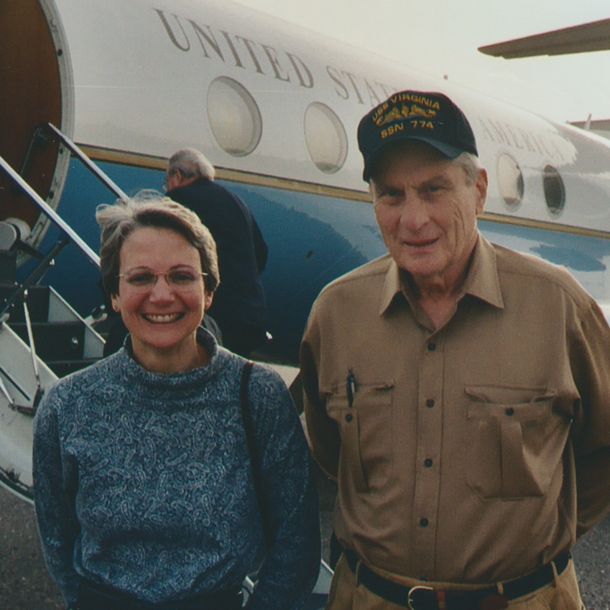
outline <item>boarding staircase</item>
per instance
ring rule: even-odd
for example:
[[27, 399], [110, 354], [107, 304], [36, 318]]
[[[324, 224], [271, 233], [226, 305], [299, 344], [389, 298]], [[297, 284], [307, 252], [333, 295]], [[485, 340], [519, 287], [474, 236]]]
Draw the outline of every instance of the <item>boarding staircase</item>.
[[[51, 286], [36, 283], [17, 293], [20, 284], [17, 280], [13, 261], [2, 260], [2, 242], [0, 241], [0, 304], [0, 318], [28, 347], [31, 352], [45, 363], [55, 376], [60, 377], [89, 365], [102, 356], [104, 341], [100, 334], [71, 307]], [[32, 358], [32, 366], [38, 361]]]
[[[59, 236], [46, 252], [41, 252], [22, 239], [23, 228], [17, 219], [0, 221], [0, 429], [3, 433], [0, 442], [0, 483], [26, 500], [32, 501], [31, 455], [32, 419], [43, 396], [58, 378], [91, 364], [103, 356], [104, 339], [93, 324], [103, 318], [103, 308], [85, 319], [50, 286], [43, 283], [45, 274], [68, 244], [73, 243], [94, 266], [99, 267], [99, 258], [71, 227], [32, 189], [22, 176], [27, 170], [29, 157], [35, 153], [36, 147], [57, 140], [76, 157], [119, 198], [123, 199], [127, 196], [68, 138], [53, 125], [47, 124], [38, 129], [33, 137], [20, 172], [16, 171], [0, 156], [0, 169], [8, 175], [15, 187], [24, 193], [59, 231]], [[28, 257], [27, 273], [18, 270], [18, 260]]]
[[[29, 186], [22, 176], [28, 165], [28, 157], [38, 143], [56, 139], [84, 164], [86, 168], [121, 200], [127, 199], [127, 195], [66, 136], [52, 124], [45, 124], [35, 133], [20, 174], [0, 156], [0, 168], [59, 230], [60, 236], [48, 252], [40, 252], [21, 239], [20, 226], [9, 221], [0, 221], [0, 484], [27, 501], [33, 502], [33, 484], [31, 472], [32, 422], [41, 399], [59, 378], [91, 364], [103, 356], [104, 338], [96, 329], [96, 324], [104, 319], [103, 306], [84, 319], [50, 286], [44, 284], [44, 276], [67, 244], [72, 243], [98, 268], [100, 259], [71, 227]], [[332, 571], [322, 560], [318, 581], [305, 610], [322, 610], [329, 590]], [[25, 278], [19, 277], [17, 262], [21, 253], [35, 261]], [[245, 579], [243, 586], [244, 600], [253, 591], [255, 579], [254, 575]]]

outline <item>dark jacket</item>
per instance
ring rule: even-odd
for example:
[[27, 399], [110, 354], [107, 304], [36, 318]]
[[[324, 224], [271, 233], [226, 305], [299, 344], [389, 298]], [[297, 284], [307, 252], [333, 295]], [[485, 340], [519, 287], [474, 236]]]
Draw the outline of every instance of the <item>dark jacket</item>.
[[241, 328], [258, 329], [264, 333], [266, 325], [266, 309], [264, 292], [259, 276], [267, 263], [267, 247], [259, 228], [249, 209], [239, 198], [217, 183], [206, 179], [199, 179], [195, 183], [168, 191], [167, 196], [194, 211], [209, 229], [217, 244], [221, 282], [209, 312], [219, 324], [224, 336]]

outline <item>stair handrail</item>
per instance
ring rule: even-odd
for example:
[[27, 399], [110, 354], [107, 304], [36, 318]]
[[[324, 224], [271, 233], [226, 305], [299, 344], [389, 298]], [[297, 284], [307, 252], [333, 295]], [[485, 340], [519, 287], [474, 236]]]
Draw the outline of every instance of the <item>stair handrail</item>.
[[100, 267], [100, 261], [99, 257], [67, 222], [62, 219], [30, 186], [12, 167], [1, 155], [0, 157], [0, 166], [15, 183], [55, 225], [62, 230], [65, 235], [68, 236], [96, 267]]
[[128, 196], [109, 176], [97, 167], [91, 160], [72, 140], [53, 124], [49, 122], [38, 129], [49, 129], [85, 166], [121, 200], [127, 200]]
[[31, 415], [35, 414], [39, 403], [44, 393], [40, 376], [38, 364], [34, 337], [31, 319], [27, 302], [27, 290], [24, 296], [23, 303], [24, 317], [26, 325], [29, 343], [32, 368], [36, 384], [36, 388], [31, 407]]
[[52, 265], [55, 258], [70, 241], [64, 236], [56, 242], [56, 243], [36, 266], [34, 270], [22, 281], [15, 284], [15, 288], [12, 293], [4, 301], [0, 306], [0, 322], [3, 322], [14, 304], [21, 299], [27, 297], [27, 290], [32, 286], [36, 285], [45, 272], [48, 267]]

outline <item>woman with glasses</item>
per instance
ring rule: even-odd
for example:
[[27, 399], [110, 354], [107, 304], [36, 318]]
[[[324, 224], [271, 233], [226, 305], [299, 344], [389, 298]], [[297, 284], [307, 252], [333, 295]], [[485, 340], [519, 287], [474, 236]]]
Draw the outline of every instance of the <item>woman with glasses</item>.
[[164, 197], [100, 207], [96, 215], [101, 228], [101, 269], [103, 285], [130, 333], [122, 349], [90, 367], [60, 380], [41, 403], [35, 422], [34, 451], [35, 502], [41, 540], [48, 567], [70, 608], [82, 610], [230, 610], [241, 607], [241, 583], [246, 575], [260, 565], [258, 584], [246, 607], [252, 610], [288, 610], [301, 608], [314, 585], [319, 565], [319, 533], [318, 508], [304, 435], [288, 392], [278, 375], [263, 365], [245, 366], [246, 360], [222, 348], [200, 324], [220, 281], [214, 240], [194, 213]]

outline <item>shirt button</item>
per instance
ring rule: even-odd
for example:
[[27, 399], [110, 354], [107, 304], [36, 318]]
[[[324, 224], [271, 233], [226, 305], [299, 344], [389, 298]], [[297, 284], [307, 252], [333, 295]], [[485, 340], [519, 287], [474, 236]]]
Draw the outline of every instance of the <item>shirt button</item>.
[[431, 352], [436, 350], [436, 343], [432, 341], [428, 343], [427, 347], [428, 351], [430, 351]]
[[421, 518], [419, 522], [420, 526], [423, 527], [427, 527], [429, 524], [429, 522], [427, 518]]
[[510, 416], [514, 415], [514, 408], [510, 407], [507, 407], [505, 411], [506, 415]]
[[424, 462], [424, 466], [428, 468], [432, 467], [433, 463], [433, 460], [429, 458], [426, 458]]
[[347, 422], [351, 422], [353, 419], [353, 415], [351, 414], [346, 414], [345, 417], [345, 419]]
[[435, 403], [434, 399], [427, 399], [426, 401], [426, 405], [429, 409], [430, 408], [434, 407]]

